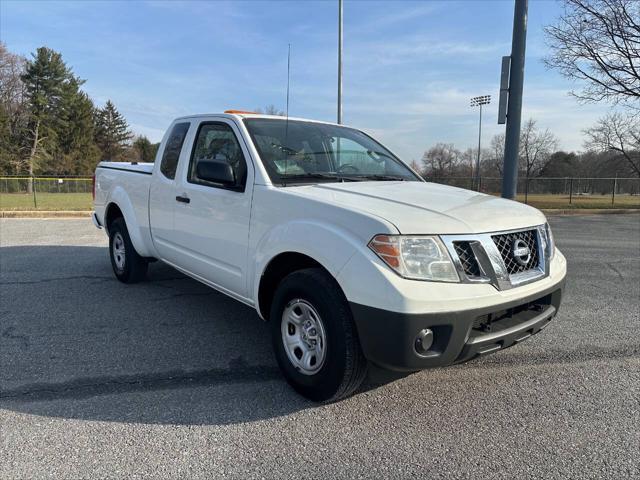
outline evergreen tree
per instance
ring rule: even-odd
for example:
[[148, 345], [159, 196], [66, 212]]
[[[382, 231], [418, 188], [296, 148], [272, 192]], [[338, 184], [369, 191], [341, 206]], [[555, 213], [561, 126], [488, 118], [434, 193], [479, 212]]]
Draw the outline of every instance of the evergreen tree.
[[99, 160], [100, 152], [94, 141], [93, 103], [86, 93], [79, 89], [81, 83], [76, 78], [65, 84], [57, 120], [58, 140], [56, 160], [55, 164], [51, 170], [58, 173], [78, 175], [91, 173]]
[[[33, 175], [36, 162], [49, 156], [51, 150], [55, 148], [57, 139], [56, 130], [57, 117], [66, 83], [72, 80], [77, 81], [62, 59], [60, 54], [46, 47], [40, 47], [27, 63], [25, 71], [21, 78], [25, 88], [25, 95], [29, 105], [27, 138], [29, 142], [29, 152], [25, 159], [26, 169], [31, 177]], [[29, 184], [29, 192], [33, 186]]]
[[117, 111], [112, 102], [108, 102], [103, 109], [96, 109], [92, 101], [81, 88], [84, 80], [79, 79], [65, 63], [60, 54], [46, 47], [39, 48], [29, 61], [8, 51], [5, 45], [0, 42], [0, 173], [28, 173], [31, 177], [34, 173], [86, 175], [92, 173], [101, 157], [118, 160], [127, 158], [133, 160], [152, 161], [158, 148], [146, 139], [138, 144], [137, 149], [127, 144], [131, 136], [126, 121]]
[[133, 148], [136, 150], [138, 161], [143, 162], [154, 162], [156, 153], [157, 153], [157, 148], [156, 144], [152, 144], [146, 136], [141, 135], [137, 137], [133, 143]]
[[97, 111], [95, 117], [95, 141], [101, 152], [104, 160], [117, 161], [123, 154], [132, 135], [125, 119], [117, 110], [114, 104], [109, 99], [105, 106]]
[[0, 103], [0, 172], [13, 172], [13, 168], [19, 157], [18, 154], [18, 149], [11, 132], [10, 124], [11, 118], [4, 105]]

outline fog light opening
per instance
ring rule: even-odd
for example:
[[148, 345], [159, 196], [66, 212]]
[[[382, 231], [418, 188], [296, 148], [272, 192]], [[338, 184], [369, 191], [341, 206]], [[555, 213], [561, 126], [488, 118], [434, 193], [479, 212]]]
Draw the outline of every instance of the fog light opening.
[[432, 345], [433, 345], [434, 337], [433, 331], [430, 329], [422, 329], [418, 334], [416, 338], [414, 343], [415, 349], [418, 354], [423, 355], [427, 354]]

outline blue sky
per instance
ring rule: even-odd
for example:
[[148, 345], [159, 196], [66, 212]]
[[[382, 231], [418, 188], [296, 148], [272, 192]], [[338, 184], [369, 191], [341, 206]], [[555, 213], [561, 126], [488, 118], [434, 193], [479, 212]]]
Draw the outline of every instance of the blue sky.
[[[27, 55], [43, 44], [60, 52], [78, 76], [87, 80], [84, 88], [98, 105], [110, 98], [127, 118], [133, 130], [157, 142], [173, 117], [187, 114], [222, 111], [229, 108], [250, 109], [272, 104], [285, 109], [287, 44], [292, 43], [290, 115], [335, 121], [337, 69], [337, 0], [320, 1], [194, 2], [162, 1], [74, 1], [70, 2], [1, 0], [0, 5], [0, 38], [12, 52]], [[496, 123], [501, 56], [510, 54], [513, 1], [344, 1], [344, 122], [370, 132], [407, 161], [420, 159], [425, 149], [437, 142], [454, 142], [459, 149], [477, 144], [477, 111], [469, 107], [470, 96], [492, 94], [493, 102], [484, 112], [483, 145], [487, 146], [492, 135], [505, 129]], [[542, 64], [546, 49], [542, 28], [561, 14], [561, 6], [554, 1], [530, 0], [523, 117], [536, 119], [540, 127], [551, 129], [559, 138], [562, 149], [575, 150], [582, 148], [582, 131], [607, 111], [604, 105], [580, 105], [567, 94], [572, 85]]]

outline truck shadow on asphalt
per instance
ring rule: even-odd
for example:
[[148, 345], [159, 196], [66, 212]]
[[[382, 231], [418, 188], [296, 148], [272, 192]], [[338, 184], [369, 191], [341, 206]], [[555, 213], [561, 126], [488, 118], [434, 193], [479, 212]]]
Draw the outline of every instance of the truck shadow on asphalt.
[[[181, 274], [160, 262], [151, 264], [147, 281], [134, 285], [122, 285], [112, 274], [107, 251], [105, 247], [51, 246], [2, 247], [0, 275], [1, 314], [0, 329], [0, 408], [44, 416], [123, 422], [173, 424], [235, 424], [280, 416], [316, 406], [296, 394], [285, 382], [273, 357], [268, 325], [261, 321], [253, 310]], [[373, 376], [363, 388], [373, 388], [392, 379]]]

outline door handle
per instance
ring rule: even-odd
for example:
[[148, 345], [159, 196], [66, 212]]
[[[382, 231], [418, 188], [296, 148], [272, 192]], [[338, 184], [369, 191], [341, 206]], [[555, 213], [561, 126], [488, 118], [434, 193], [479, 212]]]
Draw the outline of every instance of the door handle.
[[176, 201], [184, 203], [190, 203], [190, 199], [188, 197], [184, 196], [176, 196]]

